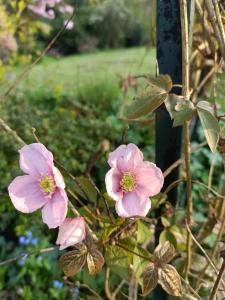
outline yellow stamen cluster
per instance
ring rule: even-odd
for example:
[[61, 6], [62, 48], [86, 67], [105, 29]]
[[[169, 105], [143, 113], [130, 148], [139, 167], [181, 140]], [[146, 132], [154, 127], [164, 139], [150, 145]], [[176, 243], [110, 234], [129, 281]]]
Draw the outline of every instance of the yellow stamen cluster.
[[51, 176], [45, 175], [47, 176], [43, 176], [40, 181], [39, 185], [41, 189], [44, 193], [50, 193], [54, 192], [56, 185], [55, 187], [55, 182], [53, 177]]
[[136, 184], [134, 176], [129, 172], [125, 172], [122, 177], [120, 182], [120, 186], [123, 192], [132, 192], [135, 188]]

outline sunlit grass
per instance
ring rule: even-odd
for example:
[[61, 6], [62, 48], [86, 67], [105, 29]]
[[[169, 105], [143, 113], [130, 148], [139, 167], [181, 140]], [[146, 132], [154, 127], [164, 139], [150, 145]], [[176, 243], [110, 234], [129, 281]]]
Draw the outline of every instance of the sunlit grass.
[[[149, 49], [142, 47], [140, 48], [136, 48], [100, 51], [88, 54], [83, 54], [70, 56], [59, 58], [53, 58], [47, 57], [30, 71], [28, 76], [19, 85], [20, 91], [24, 89], [35, 90], [48, 86], [53, 89], [56, 86], [64, 89], [75, 90], [77, 86], [87, 81], [91, 82], [95, 82], [100, 78], [118, 83], [119, 79], [124, 76], [147, 73], [154, 74], [155, 72], [155, 49]], [[17, 74], [19, 74], [23, 71], [22, 68], [17, 70]]]

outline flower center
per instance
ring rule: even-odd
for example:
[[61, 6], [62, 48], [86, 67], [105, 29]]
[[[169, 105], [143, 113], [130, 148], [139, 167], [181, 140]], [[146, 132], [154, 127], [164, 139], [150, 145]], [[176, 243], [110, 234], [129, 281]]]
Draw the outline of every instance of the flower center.
[[136, 185], [135, 179], [133, 175], [129, 172], [125, 172], [122, 177], [120, 182], [120, 186], [123, 192], [130, 192], [134, 190]]
[[54, 192], [56, 185], [55, 187], [55, 182], [53, 177], [51, 176], [45, 175], [47, 176], [43, 176], [40, 181], [39, 185], [41, 189], [44, 193], [50, 193]]

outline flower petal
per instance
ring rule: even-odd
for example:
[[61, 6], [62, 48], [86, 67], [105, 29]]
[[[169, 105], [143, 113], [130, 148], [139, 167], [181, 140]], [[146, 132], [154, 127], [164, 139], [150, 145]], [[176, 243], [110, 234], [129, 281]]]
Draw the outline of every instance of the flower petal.
[[60, 245], [60, 250], [62, 250], [70, 246], [72, 246], [80, 242], [84, 239], [86, 235], [85, 226], [85, 222], [83, 217], [79, 217], [75, 218], [66, 218], [62, 224], [59, 228], [59, 231], [57, 239], [56, 244]]
[[8, 188], [10, 199], [11, 197], [12, 202], [16, 209], [24, 213], [30, 213], [42, 207], [46, 202], [47, 201], [40, 189], [38, 180], [37, 179], [29, 175], [25, 175], [23, 176], [19, 176], [15, 178], [9, 186]]
[[22, 148], [19, 152], [20, 152], [20, 168], [26, 173], [31, 175], [35, 175], [39, 176], [40, 174], [45, 175], [52, 175], [52, 169], [54, 165], [53, 160], [53, 156], [51, 152], [47, 150], [47, 149], [43, 144], [39, 143], [32, 143], [34, 144], [27, 145]]
[[146, 196], [153, 196], [159, 193], [163, 186], [164, 180], [164, 178], [162, 172], [155, 164], [145, 161], [135, 170], [135, 176], [137, 184], [137, 189], [138, 191]]
[[55, 167], [53, 167], [53, 171], [55, 182], [57, 187], [64, 189], [65, 189], [65, 183], [62, 175], [60, 171]]
[[122, 199], [116, 202], [116, 210], [118, 215], [122, 217], [146, 216], [151, 206], [151, 202], [150, 202], [149, 198], [136, 192], [128, 192], [130, 193], [126, 193]]
[[108, 163], [110, 166], [111, 167], [112, 167], [116, 168], [117, 166], [117, 159], [122, 156], [123, 156], [126, 150], [126, 145], [120, 145], [119, 147], [114, 150], [114, 151], [109, 154]]
[[66, 193], [63, 189], [57, 188], [51, 199], [49, 199], [45, 206], [44, 206], [42, 210], [42, 214], [43, 222], [47, 224], [49, 228], [55, 228], [61, 225], [65, 219], [66, 217], [68, 206], [68, 199]]
[[122, 198], [123, 194], [122, 190], [120, 188], [120, 184], [121, 174], [117, 169], [113, 168], [106, 173], [105, 179], [106, 189], [109, 196], [116, 201]]
[[129, 143], [131, 144], [126, 145], [122, 145], [118, 147], [115, 151], [110, 154], [108, 162], [111, 167], [115, 167], [119, 169], [121, 172], [125, 172], [134, 170], [138, 165], [139, 164], [143, 162], [143, 154], [135, 144]]

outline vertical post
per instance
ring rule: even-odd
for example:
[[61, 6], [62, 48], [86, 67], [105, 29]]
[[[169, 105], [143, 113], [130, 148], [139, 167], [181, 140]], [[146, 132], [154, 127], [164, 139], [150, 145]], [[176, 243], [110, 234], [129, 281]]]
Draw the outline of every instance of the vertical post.
[[[179, 0], [157, 0], [157, 58], [159, 74], [166, 74], [170, 75], [174, 84], [182, 84], [182, 54], [181, 31], [180, 6]], [[182, 134], [182, 127], [172, 127], [172, 121], [164, 105], [163, 105], [156, 110], [156, 142], [155, 140], [156, 147], [155, 151], [156, 153], [156, 164], [164, 171], [179, 158], [181, 154]], [[164, 189], [170, 185], [173, 182], [178, 179], [179, 172], [177, 168], [166, 177], [164, 185]], [[167, 294], [160, 288], [155, 289], [155, 295], [154, 299], [161, 300], [167, 300]], [[177, 190], [175, 187], [168, 195], [168, 199], [172, 205], [176, 205], [177, 199]], [[171, 93], [181, 94], [182, 89], [177, 87], [172, 89]], [[188, 11], [189, 25], [190, 23], [190, 8], [191, 0], [187, 0], [188, 4]], [[156, 242], [158, 242], [160, 230], [156, 230]], [[160, 216], [160, 211], [158, 213]]]

